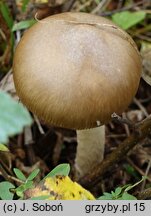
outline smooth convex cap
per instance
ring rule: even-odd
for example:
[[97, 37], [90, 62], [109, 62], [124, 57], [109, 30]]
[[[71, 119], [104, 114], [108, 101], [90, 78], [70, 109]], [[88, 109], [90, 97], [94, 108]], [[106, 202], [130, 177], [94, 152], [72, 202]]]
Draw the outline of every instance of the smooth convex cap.
[[78, 129], [83, 129], [97, 126], [98, 121], [102, 124], [107, 123], [110, 119], [113, 112], [120, 114], [126, 109], [137, 91], [141, 74], [141, 59], [135, 44], [129, 35], [109, 20], [102, 17], [84, 13], [75, 13], [69, 12], [48, 17], [40, 21], [28, 30], [25, 33], [16, 49], [13, 66], [14, 76], [14, 80], [17, 92], [21, 100], [30, 110], [47, 123], [67, 128]]

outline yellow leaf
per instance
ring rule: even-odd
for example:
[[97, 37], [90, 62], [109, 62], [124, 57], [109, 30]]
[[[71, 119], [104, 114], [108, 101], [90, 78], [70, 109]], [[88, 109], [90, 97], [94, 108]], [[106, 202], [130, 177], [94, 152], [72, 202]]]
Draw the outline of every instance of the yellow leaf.
[[46, 178], [42, 184], [38, 185], [35, 189], [31, 189], [25, 192], [25, 196], [29, 198], [34, 197], [46, 196], [49, 195], [49, 198], [46, 199], [53, 200], [95, 200], [94, 196], [92, 194], [77, 183], [72, 181], [68, 176], [56, 176], [54, 177], [50, 177]]
[[6, 145], [0, 143], [0, 151], [9, 152], [9, 150], [6, 146]]

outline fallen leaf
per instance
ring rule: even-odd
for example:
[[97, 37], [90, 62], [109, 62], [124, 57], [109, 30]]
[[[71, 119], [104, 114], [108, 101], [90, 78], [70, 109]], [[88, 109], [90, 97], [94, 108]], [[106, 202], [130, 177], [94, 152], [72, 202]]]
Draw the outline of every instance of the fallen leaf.
[[48, 200], [95, 200], [94, 196], [92, 194], [77, 183], [72, 181], [68, 176], [62, 176], [58, 175], [60, 176], [50, 177], [47, 178], [35, 188], [34, 189], [30, 189], [25, 192], [25, 197], [28, 198], [39, 197], [44, 196], [48, 196], [49, 194]]

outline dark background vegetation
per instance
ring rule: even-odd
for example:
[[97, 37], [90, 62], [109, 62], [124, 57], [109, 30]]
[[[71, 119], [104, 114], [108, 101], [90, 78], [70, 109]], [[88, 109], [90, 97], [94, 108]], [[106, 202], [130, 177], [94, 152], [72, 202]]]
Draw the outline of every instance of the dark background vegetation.
[[[7, 0], [1, 1], [0, 26], [0, 90], [6, 91], [16, 100], [18, 100], [14, 87], [12, 75], [12, 65], [14, 49], [21, 37], [25, 29], [31, 26], [36, 13], [37, 18], [41, 19], [47, 16], [67, 11], [78, 11], [96, 14], [102, 16], [112, 19], [114, 15], [120, 12], [127, 11], [133, 12], [140, 11], [145, 12], [145, 17], [128, 28], [126, 30], [134, 39], [142, 55], [143, 61], [143, 72], [150, 76], [151, 74], [151, 1], [131, 0], [101, 0], [52, 0], [47, 1], [41, 0]], [[75, 131], [53, 127], [49, 127], [42, 122], [33, 115], [34, 122], [31, 127], [25, 128], [24, 132], [16, 136], [10, 138], [8, 145], [10, 153], [2, 156], [0, 161], [8, 174], [11, 175], [11, 171], [13, 167], [17, 167], [27, 175], [36, 168], [40, 168], [41, 172], [39, 178], [44, 177], [52, 168], [61, 163], [70, 163], [73, 167], [77, 144]], [[113, 164], [112, 169], [107, 169], [103, 176], [99, 184], [95, 185], [91, 189], [96, 196], [100, 195], [104, 192], [110, 192], [120, 185], [133, 184], [140, 180], [142, 176], [146, 175], [149, 178], [131, 191], [134, 195], [151, 187], [151, 134], [143, 139], [125, 155], [120, 158], [120, 162]], [[136, 96], [128, 108], [121, 117], [131, 120], [134, 124], [139, 122], [148, 117], [151, 112], [151, 87], [142, 79]], [[134, 131], [129, 125], [112, 121], [106, 127], [106, 137], [105, 158], [112, 152], [119, 147], [126, 138], [131, 136]], [[8, 14], [4, 13], [2, 2], [8, 9]], [[4, 176], [0, 173], [0, 181], [4, 181]], [[21, 21], [26, 21], [25, 23], [21, 23], [19, 27], [15, 25]], [[72, 168], [71, 177], [75, 176]], [[87, 187], [87, 183], [83, 186]]]

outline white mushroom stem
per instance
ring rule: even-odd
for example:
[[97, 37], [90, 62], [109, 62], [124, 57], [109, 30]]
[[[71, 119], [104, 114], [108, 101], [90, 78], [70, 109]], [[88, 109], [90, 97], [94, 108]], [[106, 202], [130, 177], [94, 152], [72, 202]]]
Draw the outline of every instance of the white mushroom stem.
[[105, 135], [105, 127], [104, 125], [95, 128], [83, 130], [77, 130], [77, 141], [78, 143], [76, 157], [75, 161], [76, 175], [77, 178], [80, 177], [84, 176], [87, 173], [96, 165], [103, 160], [104, 155]]

